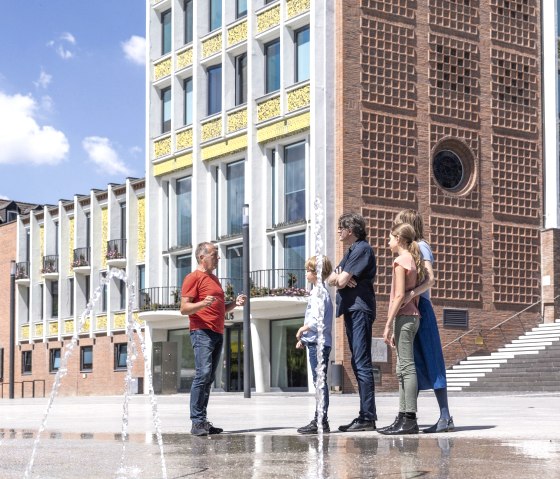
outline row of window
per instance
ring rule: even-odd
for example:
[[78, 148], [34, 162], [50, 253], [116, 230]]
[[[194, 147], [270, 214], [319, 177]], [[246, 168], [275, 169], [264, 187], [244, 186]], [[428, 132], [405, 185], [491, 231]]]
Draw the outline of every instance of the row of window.
[[[280, 39], [278, 38], [264, 45], [265, 69], [265, 80], [264, 85], [266, 94], [280, 90], [281, 66]], [[294, 81], [296, 83], [308, 80], [310, 76], [310, 58], [309, 25], [296, 31], [294, 39], [295, 59]], [[222, 64], [207, 67], [206, 73], [207, 89], [207, 115], [212, 115], [218, 113], [222, 110]], [[247, 53], [243, 53], [234, 58], [235, 78], [235, 106], [242, 105], [247, 102]], [[189, 77], [183, 81], [183, 122], [184, 126], [192, 124], [194, 103], [193, 90], [193, 78]], [[172, 102], [171, 87], [166, 87], [160, 91], [162, 106], [161, 116], [162, 120], [161, 128], [163, 134], [171, 130]]]
[[[172, 47], [172, 13], [170, 9], [163, 12], [160, 17], [161, 25], [161, 53], [164, 55], [170, 52]], [[193, 42], [193, 33], [194, 13], [193, 8], [194, 0], [184, 0], [183, 5], [184, 20], [183, 27], [183, 31], [184, 45]], [[208, 0], [208, 27], [210, 32], [222, 27], [222, 0]], [[247, 0], [233, 0], [235, 3], [235, 13], [236, 19], [242, 18], [247, 15]], [[265, 5], [276, 0], [265, 0]]]
[[[126, 370], [127, 366], [127, 343], [114, 344], [114, 370]], [[93, 346], [80, 346], [80, 372], [91, 372], [93, 369]], [[55, 373], [59, 370], [61, 361], [61, 348], [53, 348], [49, 350], [49, 373]], [[23, 351], [21, 364], [22, 366], [22, 374], [32, 374], [32, 355], [33, 351]]]

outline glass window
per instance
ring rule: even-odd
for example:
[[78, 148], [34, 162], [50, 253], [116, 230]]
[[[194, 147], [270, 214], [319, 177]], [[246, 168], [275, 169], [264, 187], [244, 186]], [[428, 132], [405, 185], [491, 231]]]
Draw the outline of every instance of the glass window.
[[270, 154], [271, 168], [271, 203], [272, 207], [271, 216], [271, 224], [274, 226], [276, 223], [276, 149], [272, 149]]
[[69, 278], [68, 285], [68, 291], [69, 311], [69, 316], [73, 316], [74, 314], [74, 278]]
[[209, 0], [209, 12], [210, 32], [222, 26], [222, 0]]
[[85, 216], [86, 220], [86, 247], [90, 248], [91, 244], [91, 214], [87, 212]]
[[122, 239], [126, 239], [127, 235], [126, 228], [126, 204], [127, 203], [124, 202], [120, 203], [120, 226], [121, 230], [120, 234], [121, 234], [120, 238]]
[[192, 244], [192, 177], [179, 178], [176, 183], [177, 218], [177, 246], [186, 246]]
[[222, 108], [222, 69], [221, 64], [213, 67], [208, 68], [207, 72], [208, 78], [208, 115], [211, 115], [220, 112]]
[[86, 305], [90, 300], [90, 277], [89, 275], [85, 277], [85, 299]]
[[50, 373], [57, 372], [60, 366], [61, 356], [61, 349], [57, 348], [53, 349], [50, 349], [49, 358], [50, 358], [49, 363], [49, 369]]
[[277, 39], [265, 46], [265, 71], [266, 93], [277, 91], [280, 87], [280, 40]]
[[32, 351], [23, 351], [22, 354], [22, 374], [31, 374], [32, 372]]
[[138, 291], [137, 296], [138, 300], [138, 304], [140, 308], [145, 308], [148, 303], [148, 296], [146, 292], [142, 292], [143, 289], [145, 289], [145, 265], [139, 265], [137, 268], [137, 285]]
[[297, 390], [301, 388], [306, 389], [308, 385], [307, 378], [307, 361], [305, 349], [296, 349], [296, 334], [299, 327], [303, 324], [304, 318], [296, 319], [277, 320], [271, 321], [271, 386], [279, 388], [283, 390]]
[[184, 125], [188, 125], [192, 124], [193, 108], [193, 82], [192, 77], [184, 80], [183, 89], [184, 87]]
[[59, 255], [59, 225], [58, 221], [56, 221], [54, 222], [55, 232], [55, 255]]
[[298, 233], [286, 234], [284, 237], [284, 267], [286, 271], [285, 278], [285, 283], [284, 287], [306, 288], [304, 264], [305, 266], [305, 232], [300, 232]]
[[176, 268], [177, 274], [176, 283], [177, 289], [181, 290], [182, 284], [184, 279], [187, 274], [191, 273], [192, 269], [191, 259], [191, 255], [184, 255], [182, 256], [178, 256], [176, 260]]
[[91, 371], [93, 366], [93, 346], [82, 346], [80, 349], [80, 371]]
[[236, 77], [235, 84], [235, 105], [241, 105], [247, 102], [247, 55], [248, 54], [244, 53], [235, 58], [235, 73]]
[[[226, 257], [227, 275], [228, 281], [233, 288], [233, 296], [235, 296], [243, 291], [243, 248], [241, 244], [234, 245], [226, 247]], [[229, 291], [230, 295], [231, 297], [231, 291]]]
[[51, 317], [53, 318], [57, 318], [58, 316], [58, 282], [56, 281], [52, 281], [51, 284]]
[[[107, 309], [107, 284], [105, 283], [101, 283], [102, 290], [101, 293], [101, 300], [102, 298], [101, 305], [101, 311], [106, 313]], [[107, 275], [106, 271], [101, 273], [101, 279], [105, 279]]]
[[309, 26], [308, 26], [295, 32], [296, 48], [296, 64], [295, 81], [298, 82], [308, 80], [310, 76], [310, 33]]
[[185, 0], [184, 5], [184, 43], [187, 44], [193, 41], [193, 0]]
[[125, 281], [117, 280], [119, 285], [119, 293], [120, 301], [119, 305], [121, 311], [126, 309], [126, 286], [124, 282]]
[[236, 18], [240, 18], [247, 15], [247, 0], [236, 0]]
[[168, 54], [171, 50], [171, 10], [167, 10], [161, 14], [162, 36], [162, 55]]
[[119, 344], [115, 344], [114, 355], [114, 369], [117, 370], [127, 369], [127, 343], [121, 343]]
[[179, 365], [179, 373], [177, 379], [177, 392], [189, 392], [194, 378], [195, 372], [194, 352], [191, 343], [190, 335], [188, 329], [181, 329], [179, 330], [170, 330], [168, 333], [168, 341], [177, 344], [177, 354]]
[[244, 202], [244, 161], [227, 164], [227, 174], [226, 178], [227, 182], [227, 235], [240, 234], [242, 231], [242, 210]]
[[161, 128], [163, 133], [170, 131], [171, 127], [171, 87], [167, 87], [161, 91], [162, 110], [162, 124]]
[[299, 143], [287, 146], [284, 150], [285, 172], [285, 221], [292, 222], [305, 219], [305, 141]]
[[43, 319], [44, 317], [44, 284], [40, 284], [40, 318]]

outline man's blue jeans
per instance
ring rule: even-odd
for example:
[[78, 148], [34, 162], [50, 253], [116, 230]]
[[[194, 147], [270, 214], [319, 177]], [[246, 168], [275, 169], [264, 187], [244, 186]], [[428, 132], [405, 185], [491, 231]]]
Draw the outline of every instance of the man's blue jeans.
[[212, 383], [214, 382], [216, 370], [222, 353], [223, 335], [207, 329], [190, 331], [191, 341], [194, 353], [196, 373], [191, 387], [190, 406], [190, 417], [193, 423], [199, 423], [207, 420], [207, 409]]
[[[331, 346], [323, 346], [323, 364], [324, 378], [325, 380], [323, 390], [323, 420], [328, 420], [329, 394], [327, 380], [328, 363], [331, 350]], [[308, 350], [309, 356], [310, 366], [312, 370], [313, 383], [317, 388], [317, 366], [318, 364], [317, 343], [305, 343]], [[316, 421], [318, 417], [318, 412], [316, 408], [315, 415]]]
[[373, 318], [373, 314], [365, 311], [346, 311], [344, 315], [345, 328], [351, 354], [351, 363], [358, 385], [360, 400], [360, 410], [359, 414], [360, 418], [370, 421], [377, 420], [375, 401], [375, 390], [371, 352]]

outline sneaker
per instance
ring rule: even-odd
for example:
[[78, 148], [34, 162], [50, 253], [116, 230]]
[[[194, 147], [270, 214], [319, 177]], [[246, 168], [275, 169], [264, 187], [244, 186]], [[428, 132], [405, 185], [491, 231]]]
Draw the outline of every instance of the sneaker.
[[372, 431], [376, 430], [376, 426], [375, 421], [371, 420], [367, 420], [359, 417], [353, 420], [350, 424], [339, 426], [339, 431], [344, 432]]
[[210, 432], [210, 424], [206, 421], [201, 421], [203, 422], [193, 423], [191, 429], [191, 434], [195, 436], [207, 436]]
[[[297, 432], [301, 434], [317, 434], [318, 432], [318, 427], [317, 420], [313, 419], [308, 425], [301, 427], [297, 429]], [[326, 433], [330, 432], [330, 427], [328, 421], [329, 420], [323, 420], [322, 424], [323, 426], [323, 432]]]

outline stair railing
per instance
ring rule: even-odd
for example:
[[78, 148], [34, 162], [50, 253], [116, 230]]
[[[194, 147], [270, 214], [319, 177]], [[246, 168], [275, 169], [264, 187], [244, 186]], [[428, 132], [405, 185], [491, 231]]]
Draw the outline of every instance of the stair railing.
[[[466, 356], [469, 355], [462, 342], [463, 338], [477, 330], [479, 331], [475, 342], [478, 344], [484, 344], [484, 338], [483, 333], [486, 329], [481, 327], [480, 328], [480, 322], [478, 325], [472, 328], [467, 331], [443, 346], [442, 349], [446, 348], [457, 342], [458, 342]], [[503, 325], [516, 318], [518, 319], [525, 334], [527, 331], [521, 319], [521, 315], [525, 312], [533, 308], [542, 302], [542, 299], [539, 300], [494, 326], [486, 330], [490, 332], [498, 328], [505, 341], [508, 340], [502, 328]], [[553, 301], [556, 301], [560, 296], [558, 294]], [[477, 341], [481, 338], [480, 342]]]

